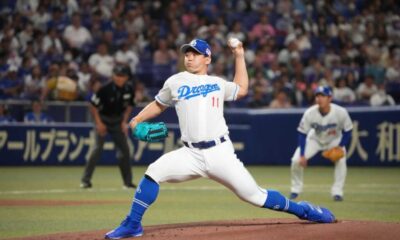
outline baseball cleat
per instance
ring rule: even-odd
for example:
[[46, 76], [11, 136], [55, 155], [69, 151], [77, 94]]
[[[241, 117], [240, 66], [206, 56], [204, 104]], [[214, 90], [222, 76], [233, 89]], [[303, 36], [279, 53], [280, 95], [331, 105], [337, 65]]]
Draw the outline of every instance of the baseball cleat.
[[143, 229], [140, 223], [134, 223], [128, 215], [125, 220], [115, 229], [105, 234], [105, 239], [119, 239], [133, 237], [139, 237], [143, 235]]
[[303, 217], [299, 217], [302, 219], [320, 223], [332, 223], [336, 222], [336, 221], [335, 217], [331, 211], [326, 208], [320, 207], [304, 201], [298, 202], [298, 204], [304, 208], [305, 214]]
[[338, 195], [334, 195], [333, 198], [334, 201], [339, 202], [344, 200], [342, 196]]
[[289, 199], [294, 200], [292, 199], [296, 199], [299, 195], [300, 194], [292, 192], [289, 197]]
[[124, 184], [123, 187], [123, 189], [134, 189], [138, 187], [136, 185], [132, 183], [127, 183], [129, 184]]
[[92, 188], [92, 186], [91, 182], [81, 182], [80, 187], [81, 188], [85, 189]]

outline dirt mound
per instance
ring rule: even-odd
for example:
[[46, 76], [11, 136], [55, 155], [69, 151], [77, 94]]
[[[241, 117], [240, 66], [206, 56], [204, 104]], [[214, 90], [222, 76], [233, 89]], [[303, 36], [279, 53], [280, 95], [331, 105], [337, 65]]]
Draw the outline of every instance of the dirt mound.
[[[287, 219], [252, 219], [248, 220], [220, 221], [192, 223], [149, 226], [145, 226], [144, 230], [145, 232], [143, 237], [137, 239], [144, 240], [148, 239], [157, 240], [205, 240], [258, 240], [262, 239], [269, 240], [279, 240], [283, 239], [300, 240], [321, 239], [328, 240], [332, 239], [349, 240], [372, 240], [395, 239], [400, 239], [400, 223], [389, 223], [366, 221], [353, 221], [343, 220], [333, 224], [317, 224], [306, 221]], [[86, 232], [64, 233], [41, 236], [20, 238], [15, 238], [12, 240], [97, 240], [104, 239], [104, 234], [109, 230], [100, 230], [98, 231]]]

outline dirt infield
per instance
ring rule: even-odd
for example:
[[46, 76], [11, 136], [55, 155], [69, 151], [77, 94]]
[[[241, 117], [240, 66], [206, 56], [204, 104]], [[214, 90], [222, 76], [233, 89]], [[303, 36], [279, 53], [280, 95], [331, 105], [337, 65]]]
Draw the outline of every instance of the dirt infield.
[[[252, 219], [248, 220], [220, 221], [162, 225], [144, 227], [145, 235], [136, 239], [145, 240], [149, 239], [154, 240], [218, 240], [258, 240], [262, 239], [269, 240], [279, 240], [283, 239], [298, 240], [313, 240], [318, 239], [331, 240], [367, 240], [400, 239], [400, 223], [387, 223], [367, 221], [351, 221], [343, 220], [333, 224], [317, 224], [299, 220], [285, 219]], [[104, 239], [104, 234], [109, 230], [100, 230], [88, 232], [62, 233], [42, 236], [19, 238], [13, 238], [13, 240], [97, 240]]]

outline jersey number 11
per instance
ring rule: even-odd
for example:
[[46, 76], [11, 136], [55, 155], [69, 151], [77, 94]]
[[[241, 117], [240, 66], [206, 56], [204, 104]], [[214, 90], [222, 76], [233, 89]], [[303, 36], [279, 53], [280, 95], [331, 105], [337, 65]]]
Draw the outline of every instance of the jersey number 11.
[[218, 109], [219, 105], [219, 98], [218, 97], [214, 97], [213, 95], [212, 100], [212, 107], [217, 107]]

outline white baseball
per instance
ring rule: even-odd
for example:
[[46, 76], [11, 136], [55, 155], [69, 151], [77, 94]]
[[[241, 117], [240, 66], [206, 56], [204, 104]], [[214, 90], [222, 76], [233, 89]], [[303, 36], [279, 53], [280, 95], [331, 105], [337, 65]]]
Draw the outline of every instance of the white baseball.
[[230, 46], [233, 48], [235, 48], [239, 46], [240, 42], [240, 40], [236, 38], [230, 38], [228, 41]]

